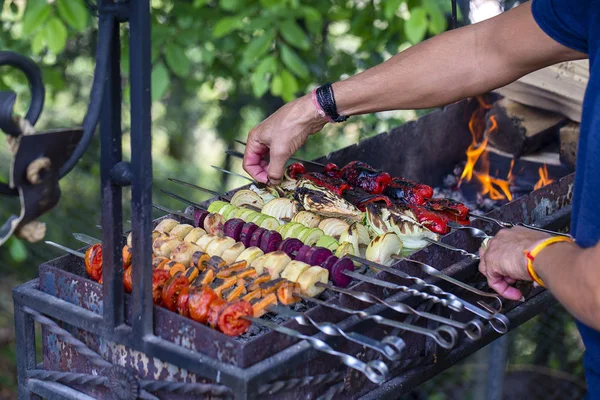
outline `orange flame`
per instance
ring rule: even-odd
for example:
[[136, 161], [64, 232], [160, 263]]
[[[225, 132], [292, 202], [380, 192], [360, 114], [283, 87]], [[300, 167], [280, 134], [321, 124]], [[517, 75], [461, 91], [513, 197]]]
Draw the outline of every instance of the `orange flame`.
[[[481, 194], [487, 195], [494, 200], [501, 200], [505, 199], [512, 200], [513, 197], [510, 191], [510, 185], [514, 178], [513, 175], [514, 159], [512, 160], [509, 172], [506, 180], [495, 177], [491, 177], [489, 173], [489, 163], [486, 149], [488, 142], [488, 136], [493, 133], [499, 128], [495, 116], [490, 116], [489, 120], [491, 123], [490, 127], [486, 129], [484, 116], [487, 110], [491, 108], [492, 104], [487, 104], [482, 97], [477, 97], [480, 106], [471, 116], [469, 123], [469, 128], [472, 138], [472, 142], [469, 146], [466, 153], [467, 157], [467, 161], [460, 177], [459, 186], [464, 181], [470, 182], [474, 175], [482, 185]], [[476, 167], [479, 161], [479, 168]]]
[[545, 164], [541, 167], [538, 170], [540, 178], [536, 184], [535, 183], [534, 190], [535, 190], [539, 189], [553, 182], [553, 179], [550, 179], [546, 164]]

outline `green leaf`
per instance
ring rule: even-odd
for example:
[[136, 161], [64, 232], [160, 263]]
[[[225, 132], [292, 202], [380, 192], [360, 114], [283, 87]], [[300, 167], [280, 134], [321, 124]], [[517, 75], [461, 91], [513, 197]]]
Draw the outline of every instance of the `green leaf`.
[[311, 46], [310, 40], [306, 34], [302, 29], [295, 21], [291, 20], [285, 20], [279, 27], [281, 34], [287, 43], [302, 50], [309, 50]]
[[36, 55], [40, 53], [46, 45], [46, 40], [45, 33], [42, 29], [36, 33], [31, 43], [31, 49], [33, 54]]
[[271, 82], [271, 94], [275, 96], [281, 96], [283, 89], [283, 81], [281, 75], [277, 75], [275, 76], [274, 76]]
[[262, 71], [257, 69], [251, 74], [250, 80], [252, 87], [253, 93], [256, 98], [261, 98], [265, 94], [269, 87], [269, 80], [267, 75]]
[[411, 43], [415, 44], [421, 41], [424, 37], [428, 27], [427, 14], [423, 8], [419, 7], [414, 7], [416, 8], [411, 9], [411, 16], [409, 20], [404, 24], [404, 28], [405, 34]]
[[219, 20], [215, 25], [213, 29], [212, 36], [215, 38], [220, 38], [238, 29], [242, 26], [242, 22], [239, 17], [235, 16], [236, 17], [226, 17]]
[[190, 72], [191, 65], [189, 60], [185, 53], [183, 48], [173, 43], [166, 47], [165, 54], [166, 63], [173, 72], [178, 76], [183, 78], [188, 76]]
[[160, 100], [164, 95], [169, 86], [170, 82], [170, 78], [168, 70], [163, 63], [158, 63], [153, 67], [151, 75], [151, 80], [152, 100], [155, 101]]
[[87, 9], [82, 0], [57, 0], [56, 4], [60, 17], [70, 26], [79, 31], [83, 31], [87, 26], [89, 14]]
[[67, 30], [64, 24], [61, 20], [56, 17], [52, 17], [46, 24], [46, 38], [48, 46], [49, 51], [55, 54], [59, 53], [65, 48], [67, 39]]
[[386, 0], [383, 5], [383, 9], [384, 15], [387, 20], [392, 20], [397, 18], [396, 15], [397, 10], [398, 10], [404, 1], [405, 0]]
[[312, 7], [302, 6], [301, 10], [304, 15], [306, 21], [306, 25], [308, 30], [315, 35], [320, 35], [322, 30], [323, 20], [321, 15], [318, 10]]
[[41, 27], [48, 18], [50, 16], [51, 8], [46, 2], [30, 2], [24, 14], [22, 31], [25, 36], [29, 36]]
[[221, 8], [228, 11], [237, 11], [243, 8], [245, 1], [243, 0], [221, 0], [219, 3]]
[[447, 21], [445, 17], [444, 13], [439, 3], [434, 0], [425, 0], [423, 5], [429, 17], [429, 32], [434, 35], [444, 32], [447, 28]]
[[282, 61], [293, 73], [302, 78], [308, 78], [309, 74], [309, 70], [307, 66], [301, 58], [289, 47], [283, 44], [281, 46], [281, 57]]
[[287, 70], [283, 69], [281, 72], [282, 86], [282, 93], [281, 95], [284, 101], [288, 102], [294, 100], [295, 96], [299, 89], [298, 83], [295, 77]]
[[27, 249], [23, 243], [23, 242], [13, 237], [8, 241], [9, 254], [14, 262], [21, 263], [27, 259]]
[[274, 31], [266, 32], [263, 35], [255, 37], [251, 40], [243, 51], [242, 62], [245, 65], [252, 63], [252, 64], [268, 51], [272, 46], [274, 38]]

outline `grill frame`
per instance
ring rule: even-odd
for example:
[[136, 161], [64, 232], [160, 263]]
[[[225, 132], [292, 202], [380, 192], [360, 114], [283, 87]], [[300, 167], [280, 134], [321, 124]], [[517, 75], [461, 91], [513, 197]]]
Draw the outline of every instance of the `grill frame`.
[[[370, 397], [408, 390], [428, 377], [436, 374], [498, 336], [488, 325], [478, 342], [462, 344], [450, 352], [438, 352], [432, 342], [419, 338], [407, 339], [411, 358], [391, 374], [398, 376], [374, 391], [375, 385], [343, 369], [332, 358], [319, 354], [304, 342], [297, 343], [247, 368], [241, 368], [187, 349], [154, 334], [155, 316], [169, 311], [153, 309], [150, 271], [139, 266], [151, 264], [151, 190], [152, 186], [150, 96], [150, 2], [98, 0], [99, 19], [112, 19], [115, 24], [101, 24], [98, 36], [111, 39], [109, 60], [96, 60], [101, 65], [107, 64], [101, 116], [101, 142], [102, 240], [106, 248], [118, 249], [122, 239], [122, 186], [132, 185], [133, 277], [135, 290], [130, 299], [131, 325], [126, 324], [120, 251], [105, 252], [103, 271], [104, 286], [95, 288], [102, 296], [103, 305], [101, 314], [85, 309], [65, 300], [66, 295], [53, 295], [38, 289], [69, 279], [85, 285], [97, 285], [79, 274], [71, 275], [52, 264], [65, 261], [71, 264], [70, 256], [43, 264], [39, 278], [13, 289], [17, 343], [19, 398], [33, 398], [39, 395], [51, 399], [84, 398], [82, 393], [67, 386], [39, 378], [40, 365], [36, 365], [34, 318], [42, 313], [75, 331], [83, 330], [93, 337], [111, 341], [143, 354], [186, 369], [211, 382], [228, 387], [237, 399], [253, 398], [259, 393], [266, 397], [265, 388], [276, 388], [274, 381], [292, 379], [313, 373], [338, 377], [337, 381], [323, 379], [309, 388], [300, 385], [303, 394], [323, 394], [328, 386], [351, 390], [354, 398], [371, 391]], [[466, 126], [476, 102], [465, 100], [380, 136], [331, 154], [326, 159], [333, 161], [361, 159], [398, 174], [429, 183], [438, 180], [461, 159], [471, 139]], [[558, 220], [564, 221], [564, 215], [569, 206], [573, 177], [569, 176], [521, 201], [517, 200], [494, 214], [508, 221], [541, 222], [543, 215], [552, 214], [546, 228]], [[120, 105], [121, 97], [119, 23], [129, 21], [130, 42], [137, 44], [130, 47], [131, 125], [132, 163], [122, 162]], [[416, 259], [426, 260], [456, 278], [466, 279], [476, 273], [475, 261], [459, 259], [456, 254], [431, 246], [414, 255]], [[443, 141], [446, 136], [432, 132], [427, 144], [447, 147], [446, 155], [425, 166], [433, 173], [422, 175], [426, 168], [415, 166], [415, 162], [427, 150], [422, 141], [412, 140], [432, 126], [452, 131], [455, 135], [453, 142]], [[552, 303], [551, 296], [546, 292], [535, 292], [531, 300], [506, 313], [514, 319], [511, 329]], [[380, 149], [397, 137], [408, 138], [400, 160], [391, 157], [381, 164]], [[388, 296], [370, 285], [362, 283], [354, 287], [417, 307], [419, 302], [403, 293]], [[445, 242], [474, 251], [478, 245], [462, 233], [456, 232], [445, 238]], [[353, 316], [339, 322], [340, 328], [366, 331], [368, 325]], [[352, 344], [318, 334], [318, 338], [325, 340], [343, 351], [356, 352]], [[71, 350], [71, 371], [86, 370], [85, 360], [74, 357], [70, 345], [63, 349]], [[397, 267], [415, 276], [424, 277], [419, 270], [407, 263], [397, 263]], [[391, 311], [379, 305], [365, 308], [370, 312], [390, 317]], [[426, 281], [447, 289], [449, 284], [427, 276]], [[340, 295], [343, 305], [358, 307], [357, 302]], [[294, 398], [295, 392], [287, 391], [285, 398]], [[49, 337], [49, 325], [44, 325], [45, 337]], [[432, 354], [438, 354], [438, 363], [433, 363]], [[389, 275], [381, 274], [385, 279], [394, 280]]]

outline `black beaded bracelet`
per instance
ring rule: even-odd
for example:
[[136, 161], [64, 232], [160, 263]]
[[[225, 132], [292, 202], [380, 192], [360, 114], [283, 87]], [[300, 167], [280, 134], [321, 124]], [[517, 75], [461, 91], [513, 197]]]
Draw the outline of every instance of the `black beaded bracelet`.
[[348, 116], [338, 115], [333, 89], [331, 83], [327, 83], [316, 89], [316, 98], [320, 106], [325, 113], [332, 121], [337, 122], [343, 122], [347, 120]]

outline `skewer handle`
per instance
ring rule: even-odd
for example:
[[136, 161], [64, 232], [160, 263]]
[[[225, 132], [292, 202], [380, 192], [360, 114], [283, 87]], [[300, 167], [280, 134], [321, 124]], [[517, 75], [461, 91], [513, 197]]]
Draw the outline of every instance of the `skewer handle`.
[[371, 382], [378, 384], [384, 382], [389, 372], [387, 365], [380, 360], [373, 360], [366, 363], [350, 355], [335, 350], [322, 340], [306, 335], [294, 330], [279, 325], [275, 323], [252, 317], [244, 317], [257, 325], [261, 325], [275, 331], [298, 339], [305, 340], [316, 350], [326, 353], [339, 358], [342, 363], [351, 368], [363, 373]]

